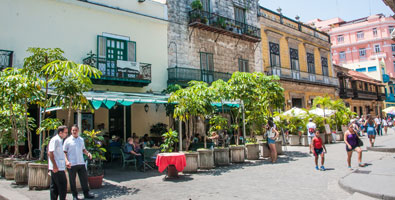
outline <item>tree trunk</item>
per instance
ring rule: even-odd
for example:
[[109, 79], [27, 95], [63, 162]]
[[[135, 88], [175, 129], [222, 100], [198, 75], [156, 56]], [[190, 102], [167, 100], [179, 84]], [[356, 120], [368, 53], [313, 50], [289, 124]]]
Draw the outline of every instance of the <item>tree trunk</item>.
[[[41, 134], [41, 139], [40, 156], [39, 160], [42, 161], [44, 160], [44, 149], [42, 148], [46, 138], [46, 134], [45, 131], [43, 131], [39, 134]], [[49, 85], [48, 83], [49, 79], [48, 75], [45, 77], [46, 81], [45, 101], [47, 101], [48, 95], [48, 89]], [[39, 125], [41, 128], [41, 122], [45, 120], [45, 116], [47, 107], [46, 102], [43, 109], [43, 111], [41, 121]], [[48, 60], [46, 56], [46, 65], [48, 62]], [[41, 112], [41, 109], [38, 111]]]
[[11, 120], [12, 127], [12, 131], [14, 135], [14, 147], [15, 145], [14, 155], [18, 156], [19, 154], [18, 137], [17, 125], [15, 117], [13, 110], [13, 106], [14, 105], [10, 104]]
[[[188, 134], [189, 136], [189, 119], [187, 119], [184, 115], [185, 123], [185, 132], [186, 138]], [[189, 145], [187, 141], [186, 143], [186, 147], [185, 148], [187, 152], [189, 149]], [[182, 142], [181, 140], [180, 142]], [[181, 130], [180, 131], [181, 133]]]
[[25, 97], [24, 109], [25, 107], [25, 120], [27, 133], [28, 147], [29, 153], [28, 151], [27, 160], [33, 159], [32, 158], [32, 151], [31, 136], [31, 132], [29, 126], [29, 121], [27, 112], [28, 112], [27, 100]]
[[[67, 126], [69, 129], [70, 131], [71, 129], [71, 117], [72, 103], [72, 96], [70, 99], [68, 111], [68, 119]], [[81, 128], [80, 126], [79, 128]]]

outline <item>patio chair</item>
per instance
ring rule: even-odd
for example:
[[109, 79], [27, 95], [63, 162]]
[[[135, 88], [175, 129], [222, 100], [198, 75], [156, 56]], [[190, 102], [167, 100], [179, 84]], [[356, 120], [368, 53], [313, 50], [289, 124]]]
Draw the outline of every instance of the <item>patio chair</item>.
[[[153, 166], [155, 166], [156, 159], [156, 155], [159, 153], [160, 149], [147, 148], [143, 150], [144, 154], [144, 165], [151, 169], [153, 169]], [[150, 165], [150, 164], [154, 163], [154, 165]]]
[[126, 153], [123, 151], [121, 151], [122, 157], [122, 168], [125, 168], [125, 165], [129, 163], [134, 163], [135, 170], [137, 170], [137, 161], [135, 157], [129, 158], [131, 159], [126, 159]]
[[110, 146], [108, 150], [110, 154], [110, 159], [112, 162], [114, 158], [119, 158], [121, 157], [121, 153], [122, 151], [120, 147], [114, 146]]

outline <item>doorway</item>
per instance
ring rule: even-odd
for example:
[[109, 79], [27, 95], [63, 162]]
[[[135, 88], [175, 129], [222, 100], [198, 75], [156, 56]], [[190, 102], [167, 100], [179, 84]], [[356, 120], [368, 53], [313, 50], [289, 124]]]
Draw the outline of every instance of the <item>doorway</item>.
[[292, 107], [303, 108], [302, 99], [300, 98], [292, 98]]

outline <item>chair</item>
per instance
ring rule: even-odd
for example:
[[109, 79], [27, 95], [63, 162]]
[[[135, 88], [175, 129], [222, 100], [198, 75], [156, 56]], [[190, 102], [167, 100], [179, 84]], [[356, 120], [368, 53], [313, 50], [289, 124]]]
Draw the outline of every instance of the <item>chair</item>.
[[129, 163], [133, 163], [134, 161], [135, 170], [137, 170], [137, 161], [135, 157], [129, 158], [131, 159], [126, 159], [126, 154], [125, 152], [121, 150], [122, 158], [122, 168], [125, 168], [125, 165]]
[[153, 166], [150, 165], [150, 163], [154, 163], [155, 165], [156, 160], [156, 156], [159, 152], [160, 151], [159, 149], [147, 148], [143, 150], [144, 154], [144, 165], [151, 169], [153, 169]]
[[118, 158], [121, 157], [121, 153], [122, 151], [120, 147], [114, 146], [110, 146], [112, 147], [109, 147], [110, 158], [111, 162], [114, 158]]

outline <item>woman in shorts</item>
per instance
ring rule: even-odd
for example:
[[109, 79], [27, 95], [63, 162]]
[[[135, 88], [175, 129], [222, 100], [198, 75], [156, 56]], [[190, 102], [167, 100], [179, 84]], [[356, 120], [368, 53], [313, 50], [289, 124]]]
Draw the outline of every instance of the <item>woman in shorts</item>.
[[346, 145], [347, 156], [347, 160], [348, 168], [351, 169], [351, 159], [353, 151], [356, 151], [358, 154], [358, 162], [360, 167], [364, 167], [366, 165], [362, 163], [362, 150], [358, 145], [358, 136], [355, 130], [354, 125], [355, 124], [350, 124], [344, 136], [344, 140]]

